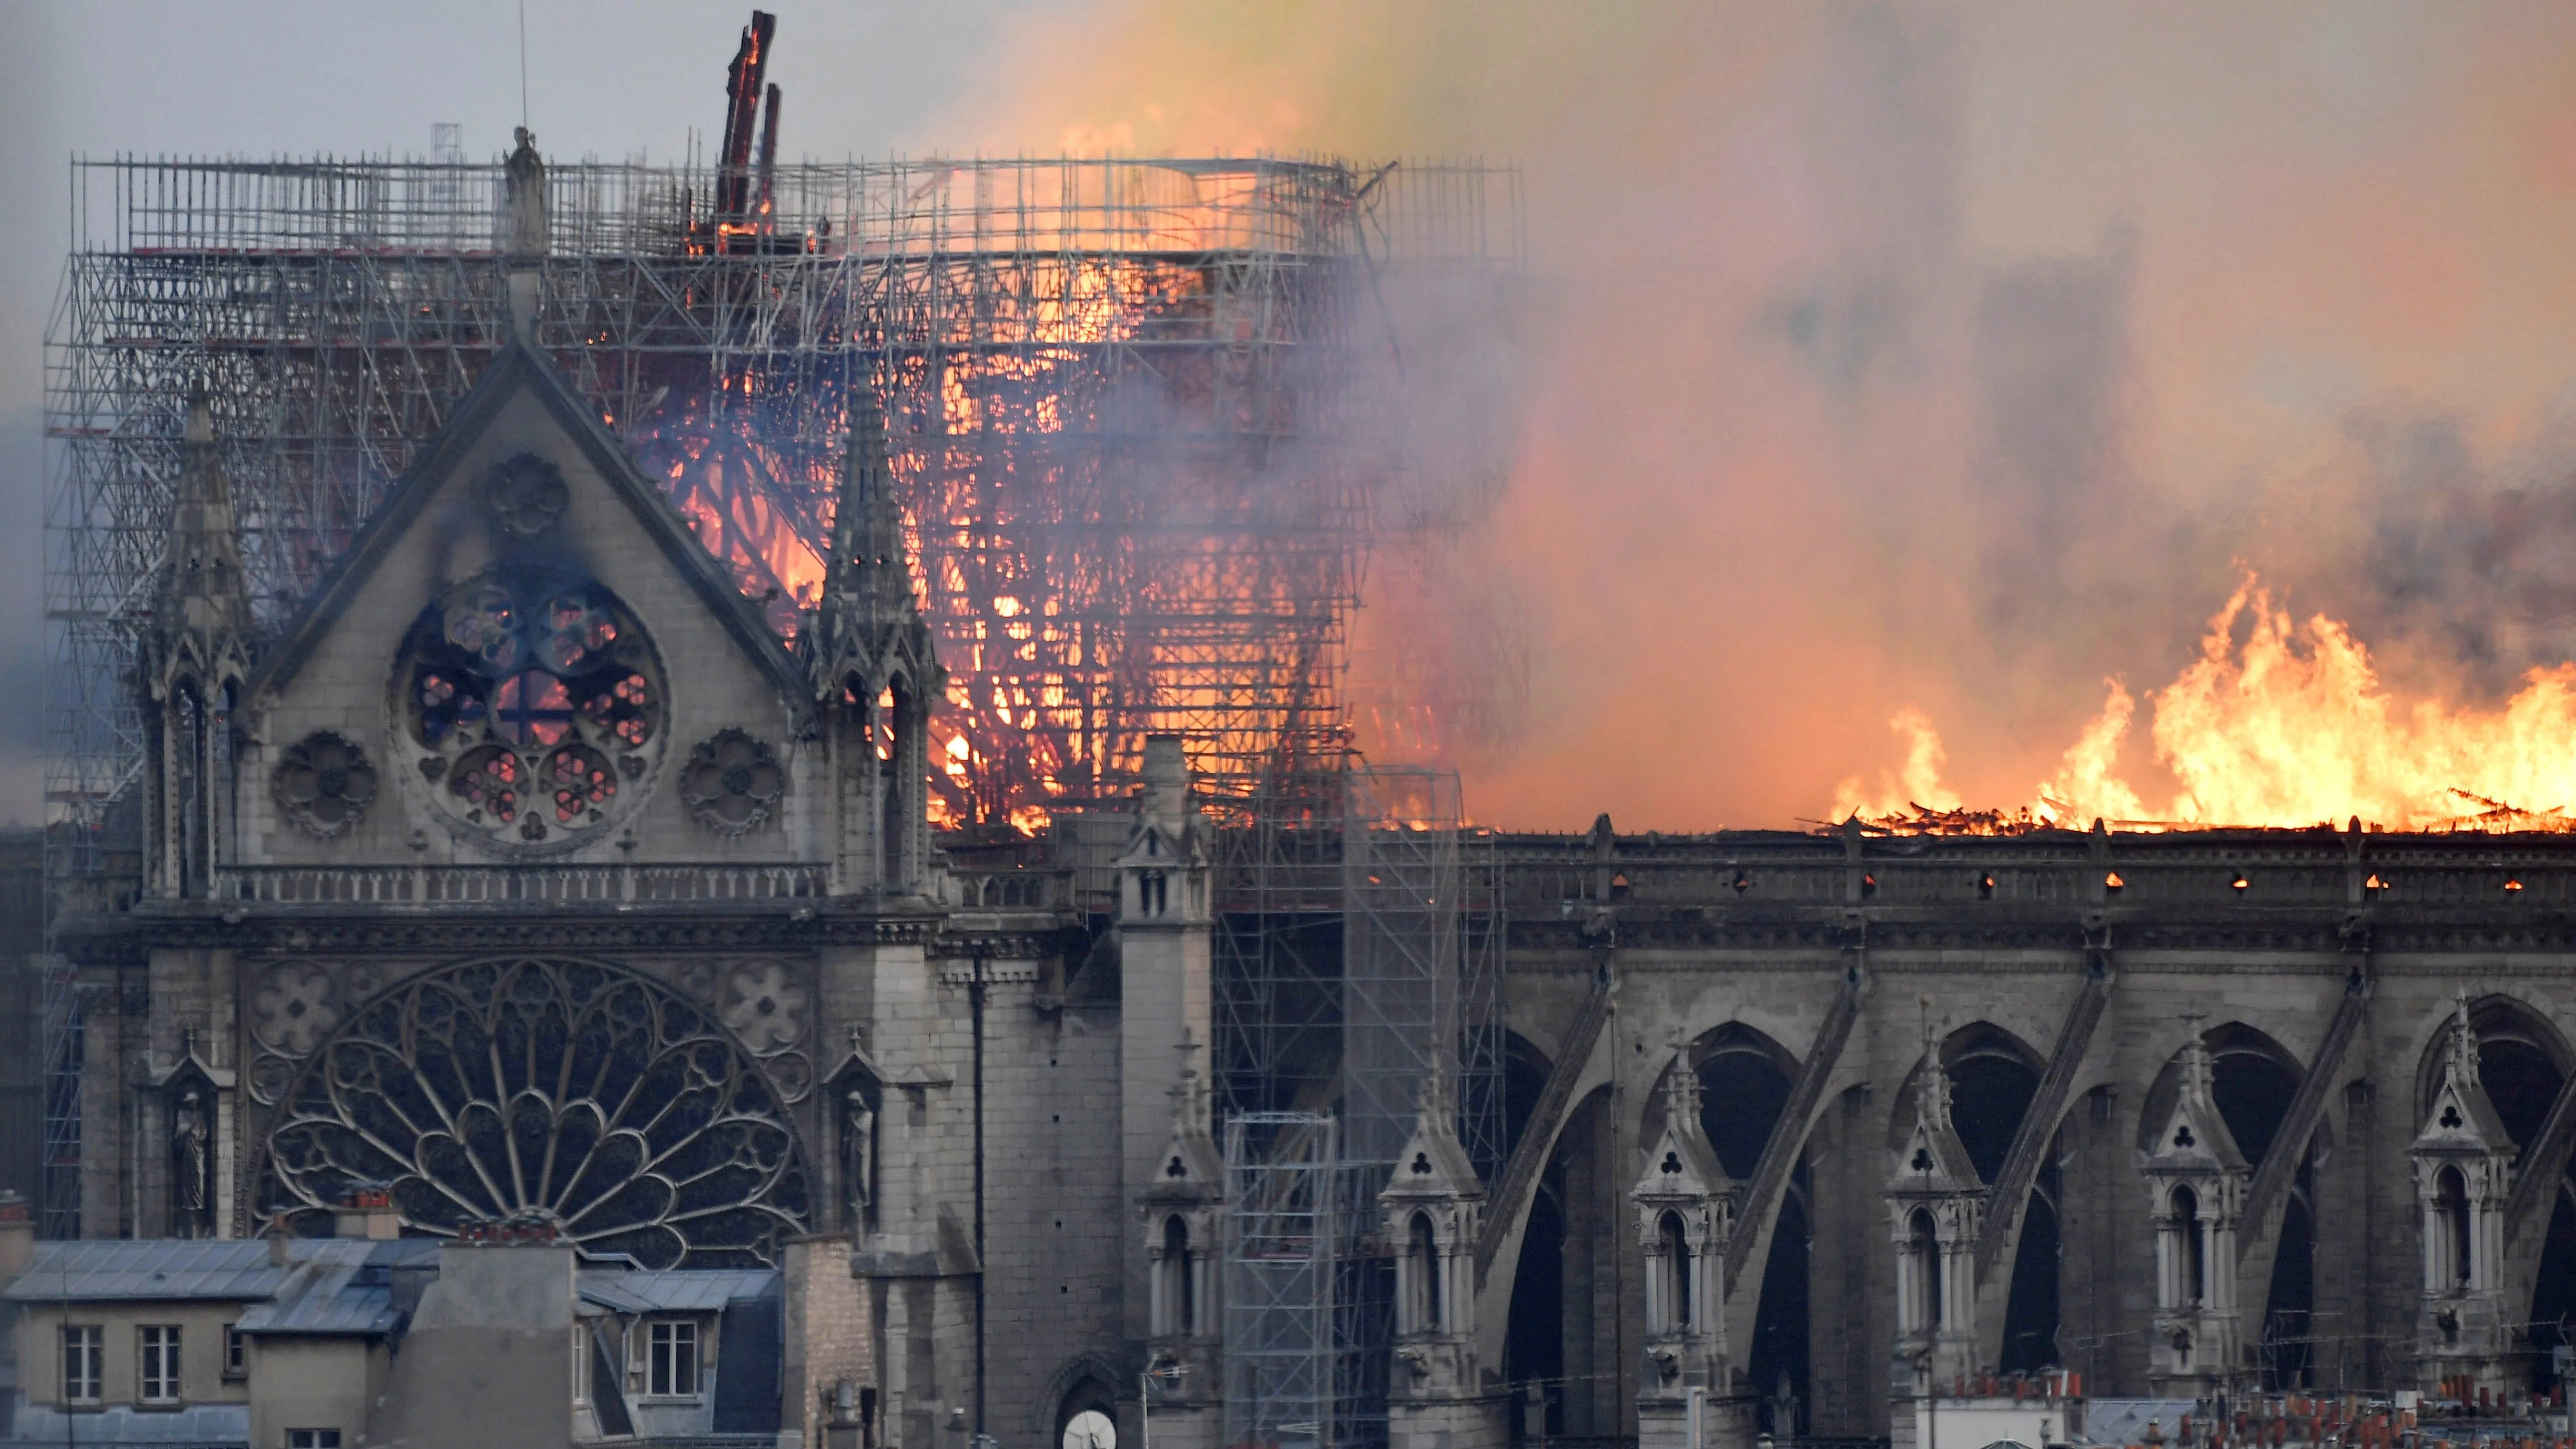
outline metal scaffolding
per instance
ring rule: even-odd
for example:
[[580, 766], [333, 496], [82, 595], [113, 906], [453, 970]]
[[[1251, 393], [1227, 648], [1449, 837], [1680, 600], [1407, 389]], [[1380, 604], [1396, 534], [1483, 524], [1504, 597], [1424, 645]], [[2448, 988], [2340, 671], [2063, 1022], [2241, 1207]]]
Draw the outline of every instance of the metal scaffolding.
[[1331, 1434], [1335, 1375], [1333, 1285], [1343, 1227], [1341, 1168], [1335, 1152], [1335, 1123], [1321, 1113], [1255, 1112], [1232, 1116], [1226, 1133], [1226, 1225], [1223, 1288], [1225, 1444], [1319, 1449], [1340, 1442]]
[[[1312, 1137], [1293, 1133], [1230, 1135], [1230, 1155], [1273, 1140], [1295, 1170], [1323, 1174], [1339, 1210], [1315, 1271], [1241, 1304], [1246, 1343], [1274, 1343], [1323, 1323], [1328, 1391], [1318, 1436], [1334, 1446], [1381, 1446], [1387, 1438], [1387, 1369], [1393, 1344], [1393, 1271], [1377, 1229], [1377, 1201], [1413, 1128], [1424, 1083], [1437, 1071], [1456, 1085], [1457, 1132], [1481, 1176], [1493, 1180], [1503, 1154], [1501, 971], [1504, 921], [1499, 861], [1491, 832], [1463, 824], [1456, 776], [1423, 768], [1352, 765], [1329, 774], [1271, 777], [1255, 794], [1244, 826], [1221, 833], [1217, 975], [1217, 1065], [1232, 1121], [1329, 1121], [1333, 1149], [1318, 1159]], [[1229, 1355], [1238, 1324], [1229, 1299]]]
[[[1405, 427], [1397, 295], [1451, 309], [1499, 306], [1520, 256], [1518, 176], [1498, 167], [1262, 158], [940, 161], [764, 165], [756, 210], [731, 206], [745, 179], [727, 167], [582, 163], [546, 172], [549, 234], [535, 334], [785, 634], [818, 588], [851, 386], [875, 386], [884, 404], [923, 596], [952, 684], [934, 727], [943, 820], [1033, 825], [1051, 810], [1119, 799], [1151, 733], [1177, 733], [1221, 812], [1241, 820], [1264, 779], [1330, 777], [1350, 748], [1342, 685], [1349, 623], [1374, 538], [1422, 524], [1426, 479], [1491, 459]], [[47, 337], [46, 423], [57, 444], [47, 523], [49, 806], [57, 881], [98, 875], [142, 756], [129, 673], [161, 550], [186, 392], [208, 387], [261, 621], [274, 625], [310, 590], [505, 339], [504, 168], [465, 161], [451, 133], [432, 160], [78, 160], [71, 168], [72, 255]], [[58, 1048], [78, 1010], [65, 987], [53, 1027]], [[77, 1121], [48, 1119], [65, 1152], [77, 1156]]]

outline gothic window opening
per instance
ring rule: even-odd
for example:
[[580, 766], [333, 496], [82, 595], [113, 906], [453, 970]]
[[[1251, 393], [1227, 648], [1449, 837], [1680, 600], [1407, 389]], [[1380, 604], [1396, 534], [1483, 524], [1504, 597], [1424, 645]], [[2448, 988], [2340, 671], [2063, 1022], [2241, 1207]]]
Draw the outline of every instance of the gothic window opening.
[[908, 762], [922, 758], [916, 746], [913, 691], [908, 681], [897, 680], [884, 691], [877, 710], [886, 742], [882, 762], [882, 786], [880, 791], [882, 880], [889, 889], [899, 889], [909, 884], [909, 868], [904, 849], [913, 825], [912, 791], [902, 777]]
[[1912, 1311], [1906, 1327], [1914, 1332], [1935, 1331], [1943, 1325], [1941, 1246], [1934, 1221], [1928, 1210], [1917, 1209], [1909, 1220], [1907, 1266]]
[[2187, 1186], [2176, 1186], [2170, 1200], [2172, 1230], [2175, 1235], [2177, 1279], [2176, 1306], [2196, 1307], [2205, 1301], [2206, 1275], [2206, 1249], [2204, 1227], [2199, 1214], [2197, 1195]]
[[1657, 1227], [1662, 1256], [1662, 1294], [1665, 1306], [1665, 1329], [1687, 1331], [1692, 1325], [1690, 1294], [1691, 1262], [1686, 1230], [1678, 1214], [1667, 1212], [1660, 1217]]
[[1403, 1254], [1398, 1273], [1400, 1300], [1399, 1333], [1437, 1333], [1443, 1326], [1442, 1317], [1440, 1269], [1436, 1230], [1429, 1213], [1416, 1211], [1407, 1221]]
[[[1700, 1062], [1703, 1130], [1727, 1174], [1740, 1181], [1752, 1180], [1785, 1111], [1793, 1088], [1797, 1060], [1763, 1034], [1737, 1024], [1718, 1033]], [[1782, 1193], [1760, 1277], [1752, 1342], [1747, 1353], [1747, 1371], [1754, 1383], [1767, 1389], [1785, 1378], [1803, 1399], [1812, 1372], [1808, 1323], [1812, 1255], [1806, 1197], [1808, 1175], [1802, 1153]], [[1757, 1410], [1757, 1423], [1768, 1423], [1774, 1407], [1767, 1396]]]
[[2472, 1243], [2473, 1227], [2463, 1174], [2456, 1168], [2444, 1167], [2436, 1177], [2434, 1230], [2431, 1236], [2438, 1256], [2433, 1281], [2438, 1284], [2469, 1286], [2474, 1262]]
[[2576, 1322], [2576, 1195], [2563, 1177], [2554, 1193], [2528, 1315], [2532, 1349], [2529, 1388], [2545, 1393], [2557, 1384], [2552, 1351], [2559, 1343], [2568, 1342], [2567, 1326]]
[[1165, 1229], [1167, 1262], [1173, 1300], [1170, 1321], [1178, 1334], [1190, 1335], [1198, 1331], [1195, 1319], [1195, 1269], [1186, 1221], [1175, 1214], [1167, 1220]]
[[176, 712], [179, 737], [175, 746], [171, 790], [176, 805], [180, 886], [182, 895], [193, 897], [204, 895], [209, 878], [210, 809], [208, 771], [209, 724], [204, 702], [193, 680], [179, 686]]
[[1188, 1225], [1180, 1214], [1170, 1214], [1161, 1223], [1160, 1242], [1151, 1262], [1151, 1334], [1156, 1337], [1187, 1336], [1196, 1332], [1193, 1276]]
[[626, 807], [664, 745], [665, 679], [653, 647], [621, 602], [597, 582], [541, 570], [511, 567], [471, 579], [425, 611], [406, 643], [394, 680], [422, 779], [454, 825], [469, 835], [516, 848], [591, 839]]
[[473, 963], [415, 977], [356, 1012], [315, 1052], [287, 1093], [269, 1136], [260, 1199], [262, 1213], [326, 1213], [359, 1183], [386, 1184], [408, 1230], [447, 1237], [486, 1223], [537, 1224], [592, 1252], [627, 1252], [648, 1268], [775, 1265], [781, 1240], [806, 1230], [806, 1176], [795, 1134], [758, 1064], [716, 1020], [657, 981], [579, 960], [516, 959]]

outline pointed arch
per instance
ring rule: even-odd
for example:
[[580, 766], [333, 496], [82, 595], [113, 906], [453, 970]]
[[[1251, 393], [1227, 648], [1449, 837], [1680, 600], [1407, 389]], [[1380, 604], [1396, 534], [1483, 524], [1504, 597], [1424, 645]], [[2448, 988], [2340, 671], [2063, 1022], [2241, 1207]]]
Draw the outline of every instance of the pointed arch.
[[[2499, 993], [2471, 999], [2469, 1020], [2479, 1043], [2479, 1081], [2516, 1150], [2528, 1152], [2568, 1076], [2572, 1057], [2568, 1042], [2544, 1013], [2517, 998]], [[2418, 1123], [2429, 1113], [2440, 1088], [2453, 1008], [2448, 1007], [2429, 1023], [2418, 1064], [2414, 1116]]]

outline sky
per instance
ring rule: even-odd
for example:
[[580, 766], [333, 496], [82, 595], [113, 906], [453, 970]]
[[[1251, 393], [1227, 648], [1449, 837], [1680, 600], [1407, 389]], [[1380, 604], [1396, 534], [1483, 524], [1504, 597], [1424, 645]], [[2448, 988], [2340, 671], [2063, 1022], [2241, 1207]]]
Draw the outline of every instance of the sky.
[[[1829, 812], [1845, 780], [1900, 783], [1918, 719], [1938, 727], [1947, 786], [1974, 803], [2027, 800], [2119, 682], [2152, 705], [2249, 572], [2297, 612], [2346, 620], [2403, 697], [2476, 708], [2576, 642], [2576, 11], [2550, 4], [1752, 4], [1503, 0], [956, 0], [940, 6], [781, 6], [776, 59], [790, 154], [1268, 151], [1509, 159], [1526, 178], [1526, 301], [1413, 371], [1470, 380], [1503, 445], [1503, 475], [1455, 501], [1443, 535], [1377, 561], [1382, 607], [1362, 618], [1363, 671], [1419, 680], [1456, 708], [1441, 754], [1464, 773], [1469, 812], [1505, 826], [1579, 829], [1605, 809], [1626, 829], [1783, 825]], [[462, 122], [469, 155], [499, 151], [521, 112], [516, 5], [0, 4], [0, 119], [10, 126], [0, 252], [0, 550], [0, 817], [38, 810], [40, 345], [64, 250], [63, 165], [70, 154], [425, 151], [434, 122]], [[741, 8], [528, 0], [527, 119], [552, 155], [669, 156], [714, 123]], [[2152, 794], [2158, 765], [2142, 732], [2124, 766]]]

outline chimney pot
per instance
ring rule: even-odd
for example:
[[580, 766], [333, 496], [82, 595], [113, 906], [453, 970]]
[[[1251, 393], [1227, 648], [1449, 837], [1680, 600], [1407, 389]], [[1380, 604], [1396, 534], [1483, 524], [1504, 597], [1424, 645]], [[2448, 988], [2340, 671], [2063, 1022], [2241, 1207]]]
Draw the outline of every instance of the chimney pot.
[[27, 1203], [16, 1192], [0, 1192], [0, 1282], [14, 1280], [31, 1265], [35, 1238], [34, 1224]]

